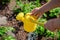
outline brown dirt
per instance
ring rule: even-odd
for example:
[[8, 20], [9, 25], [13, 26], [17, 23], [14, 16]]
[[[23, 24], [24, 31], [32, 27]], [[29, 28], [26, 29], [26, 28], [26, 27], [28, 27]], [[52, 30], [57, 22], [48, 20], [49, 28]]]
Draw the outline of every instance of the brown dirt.
[[[3, 26], [11, 26], [15, 28], [16, 29], [14, 33], [17, 39], [18, 40], [28, 40], [26, 39], [27, 35], [27, 31], [26, 33], [23, 29], [23, 25], [22, 27], [23, 23], [20, 21], [18, 21], [13, 17], [16, 16], [17, 15], [12, 12], [14, 11], [11, 11], [15, 5], [15, 1], [12, 1], [14, 2], [10, 2], [12, 3], [7, 6], [4, 6], [6, 7], [2, 10], [0, 10], [0, 15], [6, 16], [7, 18], [7, 24]], [[3, 25], [3, 24], [2, 23], [2, 25]], [[13, 15], [14, 15], [14, 16], [13, 16]]]

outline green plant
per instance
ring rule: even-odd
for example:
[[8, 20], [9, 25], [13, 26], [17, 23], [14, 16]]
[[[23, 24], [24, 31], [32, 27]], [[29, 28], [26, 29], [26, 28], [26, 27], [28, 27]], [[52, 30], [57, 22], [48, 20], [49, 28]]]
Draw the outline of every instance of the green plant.
[[57, 33], [58, 37], [58, 39], [56, 40], [60, 40], [60, 29]]
[[[49, 31], [49, 30], [44, 28], [44, 25], [38, 25], [36, 31], [35, 30], [36, 33], [45, 37], [50, 37], [54, 38], [55, 34], [54, 32]], [[46, 22], [46, 19], [41, 18], [37, 21], [41, 23], [42, 23]]]
[[[51, 30], [45, 29], [43, 25], [38, 25], [36, 31], [34, 32], [45, 37], [49, 37], [54, 38], [56, 35], [57, 37], [57, 39], [60, 40], [60, 31], [57, 31], [56, 33], [49, 31]], [[40, 22], [44, 23], [46, 20], [46, 19], [41, 18], [37, 21]]]
[[11, 27], [0, 26], [0, 35], [2, 36], [8, 32], [8, 31], [12, 31], [14, 29]]
[[37, 26], [36, 33], [40, 34], [38, 35], [43, 35], [43, 34], [45, 30], [42, 26]]
[[50, 15], [49, 16], [53, 17], [54, 16], [58, 16], [60, 13], [60, 8], [56, 8], [50, 11]]
[[45, 37], [50, 37], [54, 38], [55, 34], [55, 33], [50, 31], [46, 29], [42, 26], [38, 26], [36, 30], [36, 33]]
[[46, 37], [50, 37], [54, 38], [55, 34], [55, 33], [48, 30], [46, 30]]
[[0, 37], [2, 37], [2, 40], [15, 40], [13, 36], [9, 35], [7, 35], [8, 30], [9, 31], [13, 31], [15, 29], [12, 27], [0, 26]]
[[26, 13], [31, 12], [32, 9], [40, 6], [39, 0], [34, 1], [32, 2], [33, 1], [29, 2], [25, 2], [25, 3], [21, 1], [16, 1], [17, 5], [20, 7], [22, 12]]
[[13, 36], [9, 35], [4, 35], [2, 39], [5, 40], [16, 40]]
[[[45, 31], [45, 27], [44, 29], [43, 25], [37, 25], [36, 33], [40, 34], [38, 35], [43, 35]], [[42, 18], [38, 19], [38, 22], [43, 23], [47, 20], [45, 19]]]

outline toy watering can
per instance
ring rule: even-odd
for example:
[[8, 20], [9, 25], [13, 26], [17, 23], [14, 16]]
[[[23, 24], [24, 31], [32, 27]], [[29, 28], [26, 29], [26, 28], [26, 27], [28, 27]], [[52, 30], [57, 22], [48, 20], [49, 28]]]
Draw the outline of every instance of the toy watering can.
[[24, 13], [20, 12], [22, 13], [19, 13], [16, 17], [16, 19], [22, 21], [24, 24], [24, 30], [28, 32], [32, 32], [36, 30], [37, 26], [37, 24], [42, 25], [44, 25], [39, 23], [38, 24], [36, 17], [34, 16], [30, 16], [30, 13], [27, 13], [25, 16]]

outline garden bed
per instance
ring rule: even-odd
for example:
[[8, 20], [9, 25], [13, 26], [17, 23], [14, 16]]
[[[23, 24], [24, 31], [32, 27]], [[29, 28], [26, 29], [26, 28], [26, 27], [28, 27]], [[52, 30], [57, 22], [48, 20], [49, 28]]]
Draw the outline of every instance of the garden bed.
[[[1, 1], [1, 3], [0, 3], [0, 15], [5, 16], [7, 19], [6, 21], [8, 22], [6, 24], [0, 24], [0, 26], [8, 26], [8, 27], [10, 26], [13, 27], [16, 30], [12, 32], [16, 39], [16, 40], [56, 40], [56, 38], [46, 38], [46, 35], [45, 32], [48, 32], [44, 29], [44, 32], [42, 32], [42, 35], [40, 35], [39, 30], [40, 32], [42, 31], [40, 29], [37, 29], [37, 34], [35, 34], [35, 32], [32, 33], [29, 33], [25, 31], [24, 32], [23, 25], [25, 24], [21, 21], [16, 20], [16, 16], [18, 13], [23, 12], [25, 15], [27, 12], [30, 12], [33, 8], [38, 7], [44, 4], [47, 2], [46, 0], [40, 0], [39, 3], [35, 3], [36, 4], [36, 6], [32, 5], [33, 1], [36, 1], [36, 0], [34, 0], [32, 1], [32, 0], [28, 0], [29, 2], [27, 2], [27, 3], [30, 3], [29, 5], [28, 4], [26, 4], [27, 6], [24, 6], [25, 4], [23, 4], [23, 3], [26, 3], [24, 0], [19, 4], [19, 2], [14, 0], [13, 1], [11, 0], [11, 2], [7, 2], [3, 5], [3, 4], [1, 4], [3, 1]], [[48, 20], [53, 18], [57, 18], [57, 16], [54, 15], [53, 16], [51, 15], [49, 16], [50, 13], [52, 14], [53, 9], [52, 11], [48, 11], [48, 12], [46, 12], [46, 15], [43, 15], [43, 17], [44, 19]], [[30, 10], [29, 11], [27, 7], [30, 7]], [[0, 40], [4, 40], [1, 37]], [[39, 4], [38, 6], [37, 4]], [[30, 7], [31, 5], [32, 7]], [[48, 15], [47, 13], [49, 13]], [[9, 34], [12, 35], [12, 34]], [[47, 34], [50, 35], [50, 34]], [[16, 3], [16, 2], [18, 2]], [[24, 2], [22, 3], [22, 2]], [[20, 7], [20, 6], [22, 6]], [[27, 8], [25, 9], [25, 8]], [[53, 12], [53, 13], [55, 13]], [[8, 0], [7, 0], [8, 1]], [[38, 1], [37, 1], [38, 2]], [[31, 3], [30, 2], [31, 2]], [[20, 4], [21, 4], [21, 5]], [[20, 5], [20, 6], [19, 5]], [[27, 9], [27, 10], [26, 10]], [[52, 16], [52, 17], [51, 17]], [[45, 34], [45, 35], [44, 34]], [[28, 39], [29, 38], [29, 39]]]

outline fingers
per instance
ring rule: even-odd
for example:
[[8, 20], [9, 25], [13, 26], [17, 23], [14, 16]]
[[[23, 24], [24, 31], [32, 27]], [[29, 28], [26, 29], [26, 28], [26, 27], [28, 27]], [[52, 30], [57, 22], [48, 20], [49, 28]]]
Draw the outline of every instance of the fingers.
[[37, 12], [37, 10], [33, 10], [33, 12], [31, 12], [31, 16], [32, 15], [36, 16]]
[[32, 16], [36, 16], [37, 19], [40, 15], [39, 14], [39, 8], [35, 8], [31, 13]]
[[32, 10], [31, 15], [36, 15], [38, 12], [39, 8], [36, 8]]
[[34, 15], [37, 10], [35, 8], [31, 13], [31, 15]]

